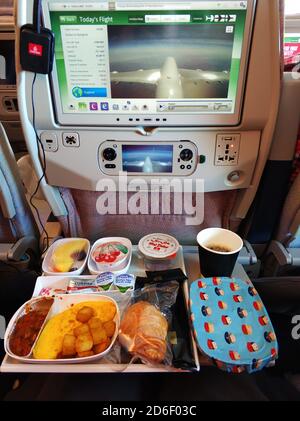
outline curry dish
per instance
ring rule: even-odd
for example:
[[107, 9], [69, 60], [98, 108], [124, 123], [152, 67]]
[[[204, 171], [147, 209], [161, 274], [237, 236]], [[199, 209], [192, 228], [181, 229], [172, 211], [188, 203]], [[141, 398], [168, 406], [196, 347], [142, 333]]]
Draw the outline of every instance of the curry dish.
[[30, 307], [25, 309], [25, 313], [23, 316], [19, 317], [12, 333], [10, 337], [9, 343], [11, 351], [16, 355], [21, 356], [28, 356], [40, 331], [47, 316], [51, 306], [53, 303], [53, 299], [44, 299], [34, 303], [34, 309]]

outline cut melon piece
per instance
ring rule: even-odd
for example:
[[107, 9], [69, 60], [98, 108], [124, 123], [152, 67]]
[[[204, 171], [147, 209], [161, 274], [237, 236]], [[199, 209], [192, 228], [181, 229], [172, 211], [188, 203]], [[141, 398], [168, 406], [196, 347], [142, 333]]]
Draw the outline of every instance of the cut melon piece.
[[55, 248], [52, 254], [52, 262], [53, 268], [55, 272], [69, 272], [74, 265], [77, 260], [76, 255], [78, 255], [85, 250], [87, 243], [85, 240], [75, 240], [64, 243], [60, 245]]

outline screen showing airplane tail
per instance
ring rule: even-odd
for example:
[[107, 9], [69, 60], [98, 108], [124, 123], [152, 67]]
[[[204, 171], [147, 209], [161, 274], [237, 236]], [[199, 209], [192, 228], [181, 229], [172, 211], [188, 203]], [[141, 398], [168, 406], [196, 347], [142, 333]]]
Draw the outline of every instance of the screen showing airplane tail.
[[123, 167], [123, 171], [130, 173], [172, 173], [173, 163], [173, 145], [153, 145], [155, 146], [147, 145], [122, 145]]
[[161, 2], [151, 2], [99, 1], [79, 4], [65, 2], [49, 2], [49, 18], [56, 41], [56, 63], [54, 79], [61, 102], [62, 114], [115, 114], [206, 113], [233, 114], [235, 110], [238, 87], [242, 83], [244, 68], [241, 69], [242, 54], [245, 49], [244, 40], [248, 1], [230, 1], [217, 2], [213, 1]]

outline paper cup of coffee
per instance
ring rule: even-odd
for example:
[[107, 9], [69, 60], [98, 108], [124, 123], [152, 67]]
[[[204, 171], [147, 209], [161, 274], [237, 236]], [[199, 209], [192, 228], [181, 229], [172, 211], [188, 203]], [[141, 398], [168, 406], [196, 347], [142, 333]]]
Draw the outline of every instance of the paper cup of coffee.
[[239, 253], [243, 246], [243, 242], [241, 238], [232, 231], [220, 228], [208, 228], [198, 233], [197, 238], [198, 246], [199, 250], [200, 268], [202, 275], [206, 277], [225, 276], [231, 276], [238, 257]]

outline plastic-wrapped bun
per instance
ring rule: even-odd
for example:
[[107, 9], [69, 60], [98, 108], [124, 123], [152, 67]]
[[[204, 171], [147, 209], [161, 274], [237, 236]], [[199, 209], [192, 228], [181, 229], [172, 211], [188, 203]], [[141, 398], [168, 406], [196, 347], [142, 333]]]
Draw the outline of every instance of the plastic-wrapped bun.
[[166, 341], [168, 329], [168, 322], [164, 316], [156, 307], [145, 301], [141, 301], [131, 305], [125, 313], [120, 326], [119, 339], [121, 343], [131, 354], [136, 355], [150, 363], [155, 364], [161, 363], [165, 357], [167, 349], [167, 343]]

